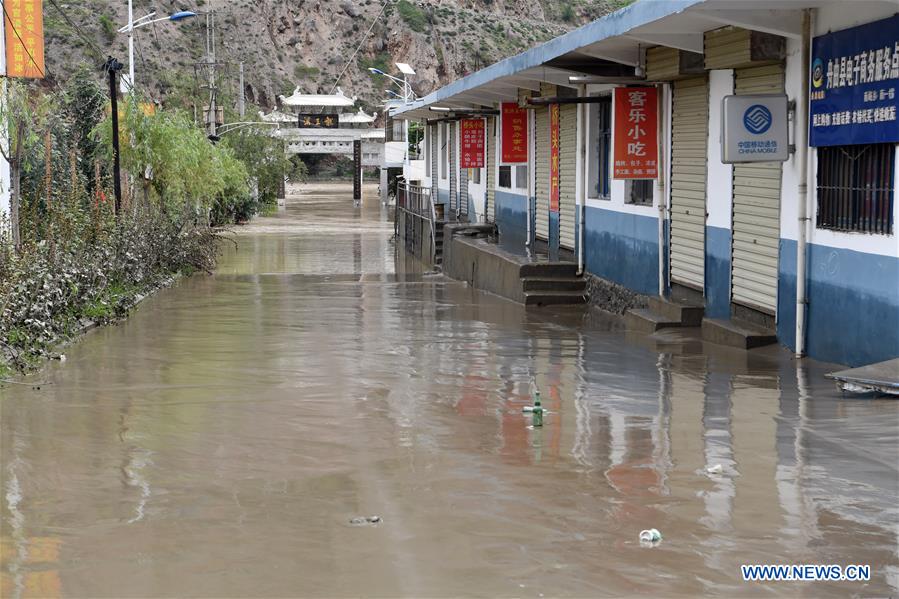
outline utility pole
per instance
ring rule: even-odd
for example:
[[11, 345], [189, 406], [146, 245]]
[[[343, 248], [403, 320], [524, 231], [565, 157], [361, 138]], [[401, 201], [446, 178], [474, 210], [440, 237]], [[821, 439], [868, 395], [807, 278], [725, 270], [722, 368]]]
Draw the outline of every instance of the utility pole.
[[132, 0], [128, 0], [128, 53], [129, 51], [128, 61], [129, 70], [128, 77], [128, 83], [129, 91], [133, 91], [135, 86], [134, 50], [134, 32], [133, 9], [133, 4]]
[[216, 69], [215, 46], [215, 27], [214, 10], [210, 10], [206, 15], [206, 52], [207, 72], [209, 92], [209, 104], [207, 118], [207, 132], [210, 137], [216, 136], [216, 82], [215, 73]]
[[239, 81], [238, 104], [238, 112], [241, 118], [245, 116], [245, 114], [244, 71], [244, 63], [240, 61], [239, 66]]
[[123, 67], [115, 58], [109, 57], [104, 67], [108, 74], [109, 82], [109, 90], [111, 105], [112, 135], [113, 154], [114, 162], [113, 169], [115, 206], [115, 214], [118, 215], [121, 207], [122, 194], [121, 189], [120, 164], [119, 129], [119, 125], [117, 99], [117, 74]]

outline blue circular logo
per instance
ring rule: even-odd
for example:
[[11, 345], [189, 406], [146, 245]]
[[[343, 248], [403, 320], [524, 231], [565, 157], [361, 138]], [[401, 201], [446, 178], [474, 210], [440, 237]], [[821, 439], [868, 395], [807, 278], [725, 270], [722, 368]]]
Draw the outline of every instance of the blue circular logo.
[[743, 120], [745, 128], [750, 132], [757, 135], [765, 133], [770, 127], [773, 121], [772, 115], [768, 108], [760, 104], [756, 104], [749, 107], [744, 113]]

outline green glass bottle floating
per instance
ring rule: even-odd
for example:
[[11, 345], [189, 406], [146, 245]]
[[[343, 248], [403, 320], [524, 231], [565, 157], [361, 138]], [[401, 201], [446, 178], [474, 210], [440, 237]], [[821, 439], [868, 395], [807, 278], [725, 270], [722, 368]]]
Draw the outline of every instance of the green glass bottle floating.
[[541, 403], [540, 392], [536, 390], [534, 400], [534, 405], [532, 411], [532, 423], [533, 427], [543, 427], [543, 413], [544, 411]]

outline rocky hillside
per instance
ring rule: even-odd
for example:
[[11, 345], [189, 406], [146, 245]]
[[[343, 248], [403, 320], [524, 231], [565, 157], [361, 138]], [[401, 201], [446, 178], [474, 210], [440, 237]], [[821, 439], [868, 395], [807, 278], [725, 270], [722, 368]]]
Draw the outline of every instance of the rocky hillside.
[[[219, 87], [223, 98], [236, 98], [239, 62], [245, 64], [245, 90], [248, 101], [268, 109], [275, 105], [278, 94], [290, 94], [295, 87], [310, 93], [329, 92], [344, 69], [339, 85], [349, 95], [355, 95], [369, 108], [379, 105], [390, 85], [384, 78], [370, 75], [366, 68], [373, 66], [395, 73], [394, 61], [409, 62], [417, 71], [413, 86], [419, 95], [505, 57], [521, 51], [629, 3], [629, 0], [387, 0], [386, 5], [380, 0], [192, 0], [193, 4], [178, 0], [135, 0], [135, 18], [155, 9], [160, 16], [181, 10], [215, 11]], [[64, 80], [80, 61], [97, 67], [108, 54], [127, 59], [126, 37], [115, 32], [127, 20], [126, 0], [57, 0], [57, 6], [67, 13], [65, 19], [53, 4], [44, 2], [49, 76]], [[164, 22], [137, 30], [137, 85], [157, 97], [202, 98], [202, 79], [196, 65], [205, 54], [206, 19], [202, 16], [176, 24]], [[349, 60], [361, 42], [359, 53]]]

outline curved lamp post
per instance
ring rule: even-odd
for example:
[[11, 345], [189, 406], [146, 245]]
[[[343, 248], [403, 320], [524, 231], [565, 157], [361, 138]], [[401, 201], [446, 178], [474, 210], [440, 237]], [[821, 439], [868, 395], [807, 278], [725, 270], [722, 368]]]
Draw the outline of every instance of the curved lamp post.
[[129, 38], [128, 43], [128, 48], [129, 52], [128, 63], [129, 68], [128, 83], [129, 91], [135, 89], [134, 58], [133, 30], [138, 28], [162, 21], [170, 21], [175, 22], [190, 18], [197, 16], [197, 13], [190, 11], [180, 11], [164, 17], [154, 18], [157, 12], [153, 11], [135, 20], [133, 19], [132, 0], [128, 1], [128, 16], [129, 20], [128, 24], [117, 30], [120, 33], [127, 33]]

